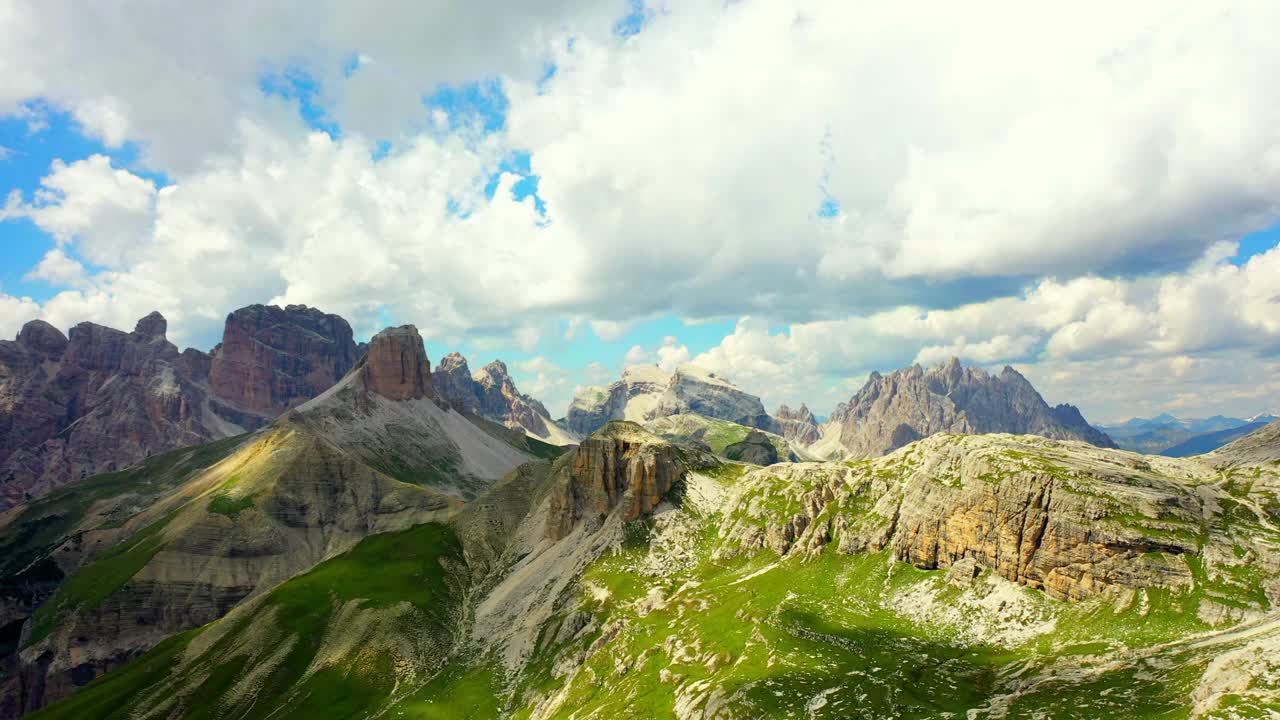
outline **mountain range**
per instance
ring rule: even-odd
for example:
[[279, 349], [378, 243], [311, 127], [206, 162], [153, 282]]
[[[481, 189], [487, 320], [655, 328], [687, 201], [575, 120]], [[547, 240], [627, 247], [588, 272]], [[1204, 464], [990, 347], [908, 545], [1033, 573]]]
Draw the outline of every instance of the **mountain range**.
[[1144, 453], [1177, 456], [1207, 452], [1280, 418], [1274, 414], [1264, 413], [1246, 419], [1217, 415], [1206, 418], [1192, 418], [1184, 419], [1165, 413], [1152, 418], [1133, 418], [1121, 424], [1109, 426], [1100, 426], [1120, 447]]
[[[968, 717], [1265, 717], [1280, 705], [1280, 422], [1265, 425], [1209, 453], [1181, 459], [1120, 450], [1071, 405], [1050, 406], [1012, 367], [994, 375], [953, 362], [875, 375], [823, 424], [805, 407], [768, 414], [759, 399], [703, 368], [629, 367], [616, 384], [581, 391], [560, 422], [517, 388], [500, 361], [473, 373], [459, 354], [445, 356], [434, 370], [415, 326], [388, 327], [361, 347], [319, 310], [254, 306], [235, 332], [254, 340], [225, 342], [208, 355], [173, 350], [157, 315], [93, 345], [34, 323], [3, 348], [6, 436], [18, 452], [53, 458], [86, 416], [107, 439], [124, 428], [198, 428], [215, 438], [134, 447], [135, 461], [114, 447], [116, 467], [35, 485], [0, 517], [0, 718], [553, 718]], [[71, 388], [61, 412], [79, 412], [85, 397], [102, 407], [42, 437], [37, 400], [47, 388]], [[171, 372], [178, 399], [201, 412], [147, 414]], [[218, 381], [194, 361], [224, 355]]]

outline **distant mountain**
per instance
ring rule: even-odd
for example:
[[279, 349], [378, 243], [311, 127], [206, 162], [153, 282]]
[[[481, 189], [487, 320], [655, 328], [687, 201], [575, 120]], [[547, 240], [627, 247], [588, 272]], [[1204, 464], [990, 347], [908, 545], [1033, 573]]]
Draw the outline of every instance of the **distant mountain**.
[[1156, 454], [1172, 457], [1188, 457], [1208, 453], [1264, 427], [1268, 425], [1268, 422], [1253, 422], [1237, 427], [1198, 434], [1161, 451]]
[[[1205, 459], [1218, 466], [1241, 467], [1267, 465], [1273, 474], [1277, 472], [1276, 466], [1280, 461], [1280, 421], [1274, 421], [1208, 454]], [[1270, 490], [1271, 484], [1260, 484], [1259, 491]], [[1275, 503], [1273, 494], [1271, 502]]]
[[864, 387], [834, 410], [820, 440], [810, 451], [825, 457], [867, 458], [883, 455], [912, 442], [939, 433], [1006, 433], [1039, 435], [1050, 438], [1086, 441], [1100, 447], [1117, 447], [1106, 434], [1089, 425], [1073, 405], [1049, 406], [1026, 378], [1007, 365], [999, 375], [991, 375], [980, 369], [963, 367], [955, 357], [949, 363], [927, 370], [918, 365], [885, 375], [873, 372]]
[[1162, 454], [1180, 444], [1201, 435], [1232, 430], [1256, 423], [1266, 424], [1277, 419], [1274, 415], [1262, 414], [1246, 419], [1217, 415], [1206, 418], [1179, 418], [1167, 412], [1152, 418], [1134, 418], [1116, 425], [1103, 425], [1097, 426], [1111, 436], [1121, 448], [1149, 454]]
[[774, 423], [776, 432], [789, 440], [797, 443], [802, 446], [807, 446], [817, 441], [820, 437], [819, 421], [813, 414], [806, 405], [802, 404], [797, 410], [792, 410], [788, 405], [781, 405], [774, 413]]
[[131, 333], [87, 322], [72, 327], [68, 336], [40, 319], [26, 323], [14, 341], [0, 341], [0, 510], [38, 497], [72, 480], [134, 464], [152, 454], [238, 434], [265, 425], [282, 412], [327, 389], [351, 368], [358, 357], [350, 326], [343, 318], [301, 305], [280, 307], [252, 305], [228, 314], [222, 342], [210, 354], [189, 348], [181, 352], [166, 339], [167, 321], [156, 311], [139, 320]]
[[564, 424], [571, 431], [580, 435], [588, 435], [612, 420], [627, 420], [642, 423], [663, 417], [680, 414], [697, 414], [728, 421], [744, 426], [773, 431], [774, 421], [765, 410], [760, 398], [741, 390], [725, 378], [694, 365], [682, 365], [670, 374], [653, 365], [638, 365], [626, 368], [620, 380], [607, 386], [581, 388], [571, 403]]
[[444, 357], [433, 373], [433, 379], [437, 392], [458, 410], [475, 414], [513, 429], [519, 429], [538, 439], [558, 445], [573, 444], [579, 438], [555, 422], [541, 402], [518, 391], [505, 363], [495, 360], [474, 374], [469, 369], [466, 358], [455, 352]]

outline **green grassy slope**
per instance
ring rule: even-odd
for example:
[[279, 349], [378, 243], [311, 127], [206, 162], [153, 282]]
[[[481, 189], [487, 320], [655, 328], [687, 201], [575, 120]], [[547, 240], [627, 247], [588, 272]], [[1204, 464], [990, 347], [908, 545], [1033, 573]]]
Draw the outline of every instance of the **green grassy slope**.
[[[13, 520], [0, 530], [0, 598], [7, 598], [26, 606], [40, 602], [64, 581], [64, 571], [52, 554], [70, 539], [74, 544], [85, 530], [118, 528], [157, 498], [177, 488], [199, 472], [223, 459], [245, 441], [243, 435], [155, 456], [134, 467], [95, 476], [67, 485], [22, 508]], [[97, 514], [87, 526], [90, 510], [96, 507]]]
[[[250, 605], [214, 623], [171, 639], [119, 670], [105, 675], [66, 700], [30, 716], [38, 719], [156, 717], [211, 718], [363, 718], [392, 700], [409, 696], [435, 678], [432, 688], [456, 694], [449, 702], [472, 705], [477, 688], [490, 681], [454, 665], [458, 678], [438, 674], [453, 641], [464, 589], [457, 577], [464, 572], [461, 548], [450, 527], [427, 523], [405, 531], [368, 537], [351, 550], [285, 583]], [[421, 709], [417, 717], [443, 717], [435, 700], [409, 698], [405, 707]]]

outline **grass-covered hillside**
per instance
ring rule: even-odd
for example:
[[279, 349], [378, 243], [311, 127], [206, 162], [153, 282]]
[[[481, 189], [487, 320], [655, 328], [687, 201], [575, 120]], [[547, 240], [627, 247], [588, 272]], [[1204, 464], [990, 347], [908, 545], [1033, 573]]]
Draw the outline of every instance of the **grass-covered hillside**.
[[[527, 463], [450, 520], [377, 535], [252, 599], [215, 622], [181, 634], [37, 714], [38, 718], [606, 718], [1268, 718], [1280, 713], [1280, 465], [1255, 442], [1241, 458], [1191, 459], [1153, 458], [1076, 443], [1015, 436], [935, 436], [873, 461], [752, 466], [718, 462], [692, 448], [657, 454], [661, 439], [637, 427], [619, 425], [553, 462]], [[680, 475], [655, 510], [629, 520], [633, 494], [652, 492], [664, 458], [680, 458]]]

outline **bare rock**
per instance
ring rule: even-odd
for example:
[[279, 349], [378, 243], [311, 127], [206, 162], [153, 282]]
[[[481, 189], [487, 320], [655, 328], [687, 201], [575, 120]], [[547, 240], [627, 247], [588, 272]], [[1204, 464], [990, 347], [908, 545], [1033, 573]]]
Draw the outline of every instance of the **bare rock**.
[[1109, 437], [1089, 425], [1074, 406], [1064, 404], [1052, 409], [1023, 376], [1009, 366], [993, 377], [980, 369], [962, 367], [957, 358], [927, 371], [918, 365], [885, 375], [873, 372], [868, 381], [848, 402], [837, 406], [830, 421], [836, 430], [838, 444], [843, 453], [852, 458], [874, 457], [885, 454], [916, 440], [940, 433], [997, 433], [1032, 434], [1055, 439], [1080, 440], [1102, 447], [1116, 447]]
[[580, 390], [571, 404], [565, 422], [569, 429], [584, 435], [595, 431], [611, 420], [626, 420], [641, 423], [679, 414], [697, 414], [730, 421], [744, 426], [773, 431], [775, 422], [766, 412], [759, 398], [740, 389], [723, 377], [694, 365], [684, 365], [669, 374], [656, 366], [638, 365], [626, 369], [621, 380], [605, 387], [587, 387]]
[[393, 400], [404, 400], [428, 397], [435, 398], [431, 372], [423, 341], [416, 327], [412, 325], [384, 329], [371, 339], [368, 352], [360, 361], [359, 369], [362, 373], [366, 388], [386, 398]]
[[213, 351], [210, 372], [210, 386], [217, 397], [244, 410], [271, 418], [323, 392], [349, 371], [357, 361], [357, 351], [349, 324], [343, 318], [303, 305], [275, 306], [251, 305], [228, 314], [222, 343]]
[[779, 407], [773, 415], [775, 432], [790, 441], [805, 447], [817, 441], [820, 437], [820, 430], [816, 418], [807, 406], [803, 404], [796, 411], [784, 404]]
[[560, 467], [560, 475], [552, 486], [545, 534], [550, 541], [565, 538], [579, 522], [597, 524], [619, 507], [622, 521], [631, 521], [653, 511], [685, 472], [676, 447], [645, 431], [637, 424], [626, 422], [611, 422], [598, 432], [583, 441]]

